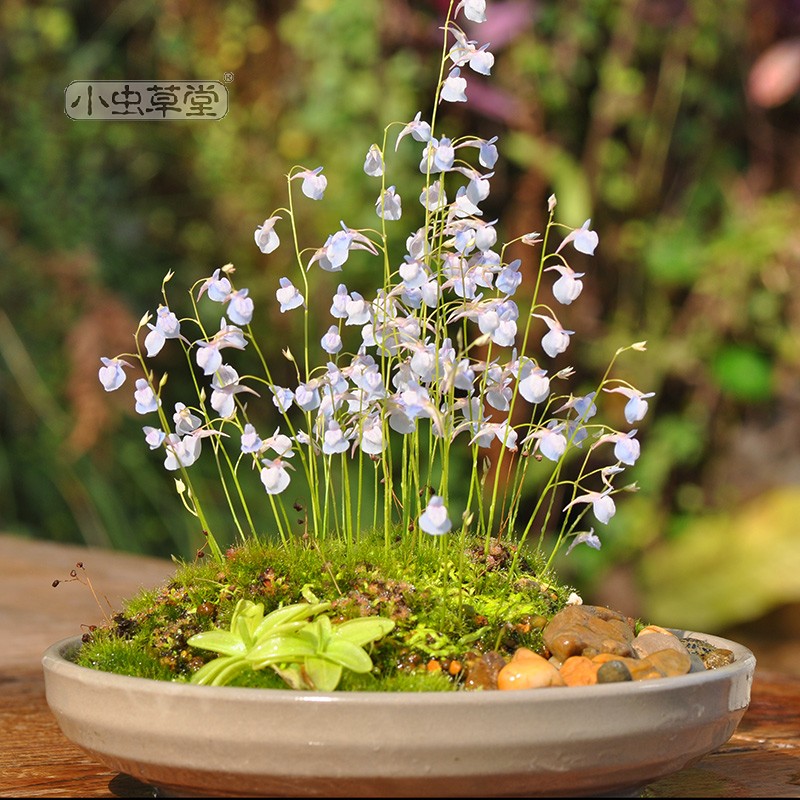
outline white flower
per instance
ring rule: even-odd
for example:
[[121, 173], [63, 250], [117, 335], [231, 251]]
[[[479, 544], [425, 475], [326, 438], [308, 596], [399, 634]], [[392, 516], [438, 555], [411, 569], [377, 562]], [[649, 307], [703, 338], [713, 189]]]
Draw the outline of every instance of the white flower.
[[288, 465], [284, 464], [280, 457], [273, 460], [261, 459], [264, 466], [260, 472], [260, 477], [267, 493], [273, 495], [282, 493], [288, 486], [290, 482], [290, 476], [286, 468]]
[[367, 154], [363, 168], [365, 173], [372, 177], [379, 177], [383, 175], [384, 171], [384, 166], [383, 155], [377, 144], [372, 144]]
[[303, 305], [304, 299], [302, 295], [287, 277], [280, 277], [280, 288], [276, 292], [276, 297], [280, 304], [280, 312], [283, 313], [287, 311]]
[[593, 255], [599, 241], [598, 233], [590, 230], [591, 219], [587, 219], [581, 227], [572, 231], [566, 236], [555, 252], [558, 253], [567, 243], [572, 242], [575, 249], [579, 252], [589, 255]]
[[267, 254], [271, 253], [281, 244], [278, 236], [274, 229], [275, 222], [282, 217], [278, 216], [273, 216], [266, 219], [261, 225], [256, 228], [254, 235], [255, 242], [262, 253]]
[[451, 530], [452, 524], [448, 516], [448, 513], [441, 496], [435, 495], [431, 498], [425, 510], [419, 518], [419, 525], [420, 529], [429, 534], [435, 536], [442, 535]]

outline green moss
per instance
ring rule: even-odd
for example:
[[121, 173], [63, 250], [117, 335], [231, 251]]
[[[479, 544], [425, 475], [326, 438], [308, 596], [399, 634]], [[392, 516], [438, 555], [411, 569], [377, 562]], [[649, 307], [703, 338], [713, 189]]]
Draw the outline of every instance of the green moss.
[[[508, 658], [518, 646], [542, 651], [541, 628], [563, 606], [571, 589], [554, 582], [534, 555], [518, 552], [513, 545], [476, 539], [434, 543], [414, 550], [400, 542], [388, 548], [382, 536], [360, 540], [355, 548], [338, 541], [309, 544], [299, 539], [280, 546], [253, 542], [229, 550], [221, 564], [209, 560], [179, 565], [171, 582], [159, 589], [140, 592], [108, 624], [92, 632], [82, 648], [77, 663], [111, 672], [170, 680], [186, 680], [215, 654], [188, 645], [191, 635], [214, 628], [228, 629], [235, 604], [242, 599], [264, 604], [265, 613], [310, 596], [329, 603], [332, 622], [368, 615], [379, 615], [394, 620], [395, 630], [368, 648], [375, 668], [368, 675], [345, 672], [340, 689], [364, 691], [436, 691], [457, 688], [459, 679], [450, 677], [446, 667], [470, 654], [498, 651]], [[241, 674], [232, 685], [282, 688], [286, 685], [271, 669]]]

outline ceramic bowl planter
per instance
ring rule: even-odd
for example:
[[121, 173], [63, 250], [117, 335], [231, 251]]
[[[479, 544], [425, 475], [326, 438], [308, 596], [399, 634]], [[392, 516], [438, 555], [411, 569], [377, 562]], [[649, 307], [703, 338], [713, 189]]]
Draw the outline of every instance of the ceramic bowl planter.
[[77, 666], [70, 658], [81, 645], [78, 636], [50, 646], [43, 658], [47, 700], [65, 736], [105, 765], [157, 787], [164, 795], [331, 796], [584, 796], [635, 791], [639, 787], [688, 766], [728, 741], [748, 707], [755, 660], [752, 652], [738, 643], [705, 634], [678, 632], [733, 651], [735, 660], [727, 666], [677, 677], [634, 682], [512, 691], [417, 693], [315, 692], [199, 686], [120, 676]]

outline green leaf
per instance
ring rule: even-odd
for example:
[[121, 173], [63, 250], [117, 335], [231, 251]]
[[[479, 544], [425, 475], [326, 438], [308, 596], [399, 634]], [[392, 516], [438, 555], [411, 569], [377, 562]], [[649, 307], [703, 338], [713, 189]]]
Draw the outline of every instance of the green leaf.
[[246, 651], [246, 645], [241, 637], [229, 631], [219, 630], [212, 630], [195, 634], [188, 639], [187, 643], [192, 646], [201, 649], [213, 651], [228, 656], [244, 655]]
[[193, 674], [190, 681], [192, 684], [205, 685], [225, 685], [237, 675], [251, 666], [240, 656], [222, 656], [206, 664]]
[[316, 638], [308, 635], [308, 631], [301, 631], [292, 634], [271, 636], [248, 651], [245, 657], [255, 670], [274, 663], [288, 663], [305, 659], [307, 657], [316, 655], [318, 650]]
[[337, 624], [334, 629], [337, 639], [343, 639], [353, 644], [361, 646], [381, 638], [388, 633], [395, 627], [395, 623], [389, 619], [381, 617], [361, 617]]
[[332, 639], [320, 655], [324, 658], [340, 665], [354, 672], [361, 673], [369, 672], [373, 665], [371, 658], [362, 647], [342, 639]]
[[322, 603], [310, 604], [305, 602], [301, 602], [277, 609], [266, 616], [254, 632], [254, 638], [258, 639], [264, 635], [264, 633], [284, 624], [304, 620], [316, 616], [323, 611], [330, 607], [330, 603]]
[[323, 658], [310, 658], [306, 660], [304, 667], [305, 672], [314, 689], [321, 691], [334, 691], [339, 683], [342, 673], [342, 667]]

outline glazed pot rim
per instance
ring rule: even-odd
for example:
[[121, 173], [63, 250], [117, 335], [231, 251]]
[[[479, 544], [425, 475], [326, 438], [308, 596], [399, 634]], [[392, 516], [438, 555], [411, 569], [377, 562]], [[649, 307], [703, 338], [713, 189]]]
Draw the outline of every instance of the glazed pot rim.
[[700, 632], [668, 628], [673, 633], [682, 638], [688, 637], [700, 639], [717, 647], [732, 650], [735, 660], [724, 666], [672, 677], [581, 686], [563, 686], [505, 691], [342, 691], [326, 692], [292, 689], [220, 686], [201, 686], [182, 681], [171, 681], [131, 676], [98, 670], [76, 664], [73, 659], [82, 644], [82, 637], [78, 635], [63, 639], [48, 647], [42, 658], [43, 670], [67, 675], [76, 680], [110, 683], [120, 688], [143, 691], [147, 685], [152, 690], [189, 697], [197, 694], [208, 699], [216, 693], [232, 700], [235, 695], [252, 700], [256, 695], [267, 696], [275, 700], [330, 702], [340, 703], [348, 701], [376, 702], [377, 698], [386, 703], [406, 703], [413, 697], [430, 703], [434, 697], [437, 703], [512, 703], [518, 701], [522, 694], [539, 697], [544, 701], [562, 701], [567, 697], [577, 700], [588, 695], [596, 698], [635, 693], [643, 695], [672, 688], [677, 691], [694, 688], [739, 674], [747, 680], [748, 688], [756, 665], [755, 655], [749, 648], [735, 641]]

